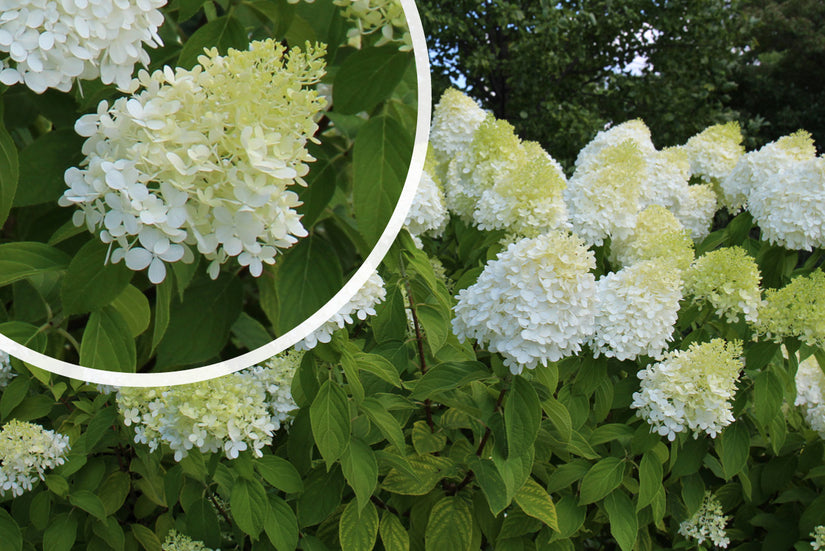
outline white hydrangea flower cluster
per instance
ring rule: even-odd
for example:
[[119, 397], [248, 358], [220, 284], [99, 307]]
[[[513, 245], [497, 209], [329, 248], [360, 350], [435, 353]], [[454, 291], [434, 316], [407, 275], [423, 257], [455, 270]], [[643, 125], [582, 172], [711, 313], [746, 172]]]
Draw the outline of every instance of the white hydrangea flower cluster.
[[353, 316], [362, 321], [368, 317], [376, 314], [375, 307], [386, 298], [386, 290], [383, 279], [378, 273], [374, 272], [360, 289], [335, 315], [295, 345], [295, 350], [308, 350], [314, 348], [319, 343], [326, 343], [330, 342], [332, 334], [346, 325], [354, 322]]
[[0, 350], [0, 388], [7, 386], [12, 379], [17, 375], [13, 370], [9, 354], [4, 351]]
[[166, 263], [193, 260], [192, 246], [209, 261], [209, 276], [217, 278], [222, 264], [234, 257], [255, 276], [261, 275], [263, 263], [274, 263], [275, 255], [308, 234], [295, 208], [300, 204], [297, 194], [287, 188], [294, 184], [306, 185], [307, 163], [315, 160], [306, 149], [318, 127], [314, 119], [326, 102], [311, 86], [323, 76], [325, 47], [307, 45], [305, 53], [296, 47], [287, 53], [283, 45], [270, 40], [253, 42], [248, 51], [231, 50], [223, 57], [214, 48], [198, 59], [200, 64], [191, 70], [165, 68], [150, 74], [142, 70], [136, 83], [144, 88], [140, 93], [116, 100], [111, 108], [104, 100], [95, 114], [80, 117], [75, 130], [85, 137], [83, 169], [71, 168], [64, 173], [68, 188], [59, 201], [62, 206], [77, 205], [73, 223], [86, 226], [105, 243], [112, 243], [111, 259], [137, 271], [147, 269], [150, 282], [159, 283], [166, 277]]
[[748, 197], [749, 210], [762, 231], [762, 239], [786, 248], [809, 251], [815, 248], [825, 247], [825, 157], [819, 157], [808, 160], [795, 162], [785, 169], [774, 173], [753, 190]]
[[676, 208], [674, 214], [684, 227], [690, 231], [691, 238], [696, 242], [700, 242], [709, 235], [713, 218], [718, 208], [718, 202], [716, 193], [710, 184], [689, 185], [686, 195]]
[[589, 342], [596, 357], [602, 354], [622, 360], [632, 360], [644, 355], [660, 359], [672, 338], [673, 329], [678, 317], [679, 303], [682, 297], [682, 283], [678, 272], [671, 269], [669, 264], [660, 259], [643, 261], [604, 276], [597, 283], [598, 307], [595, 318], [595, 331]]
[[473, 214], [473, 220], [481, 230], [507, 230], [515, 234], [531, 237], [550, 230], [559, 229], [569, 229], [567, 209], [563, 197], [564, 190], [567, 186], [567, 180], [560, 164], [554, 159], [536, 142], [526, 142], [522, 144], [522, 157], [510, 173], [495, 180], [492, 186], [482, 192]]
[[404, 225], [413, 237], [417, 237], [425, 234], [435, 237], [441, 236], [449, 221], [449, 214], [446, 207], [446, 199], [437, 175], [433, 148], [429, 148], [427, 158], [417, 190], [405, 220]]
[[692, 343], [686, 351], [677, 350], [667, 354], [664, 360], [639, 371], [637, 376], [641, 381], [640, 391], [633, 394], [633, 401], [630, 407], [639, 410], [636, 414], [651, 425], [651, 430], [674, 441], [676, 433], [692, 430], [695, 438], [703, 431], [713, 438], [726, 426], [734, 421], [731, 403], [743, 365], [741, 343], [715, 339], [705, 343]]
[[825, 525], [818, 525], [810, 535], [814, 539], [811, 543], [811, 548], [815, 551], [822, 549], [825, 549]]
[[783, 137], [762, 147], [757, 151], [749, 152], [742, 156], [732, 172], [719, 183], [725, 205], [731, 213], [735, 213], [747, 206], [750, 193], [759, 187], [773, 175], [780, 172], [797, 162], [814, 159], [816, 155], [816, 150], [810, 133], [801, 130], [788, 136]]
[[12, 419], [0, 429], [0, 495], [4, 495], [9, 491], [16, 497], [30, 490], [37, 479], [44, 479], [45, 471], [63, 464], [69, 448], [69, 437], [36, 424]]
[[651, 132], [642, 120], [635, 119], [599, 132], [579, 153], [575, 162], [576, 169], [586, 170], [602, 162], [601, 154], [605, 149], [629, 140], [636, 145], [643, 156], [653, 155], [656, 151], [651, 139]]
[[745, 151], [742, 145], [742, 135], [738, 122], [732, 121], [727, 123], [714, 125], [693, 136], [682, 146], [687, 153], [690, 162], [691, 174], [700, 178], [703, 182], [717, 186], [733, 170]]
[[687, 154], [682, 148], [672, 147], [658, 151], [648, 152], [645, 156], [646, 164], [640, 192], [640, 209], [653, 205], [660, 205], [674, 212], [688, 199], [690, 172], [690, 166]]
[[564, 194], [574, 232], [581, 237], [589, 245], [601, 245], [605, 238], [625, 234], [634, 228], [640, 205], [640, 189], [644, 173], [645, 161], [643, 154], [634, 141], [628, 140], [617, 144], [605, 146], [577, 167], [569, 182]]
[[75, 79], [94, 79], [99, 76], [104, 84], [116, 83], [122, 91], [129, 87], [135, 64], [148, 65], [150, 58], [143, 45], [155, 48], [163, 44], [156, 30], [164, 22], [164, 16], [159, 10], [168, 0], [142, 0], [137, 2], [117, 0], [0, 0], [0, 82], [8, 86], [23, 83], [34, 92], [42, 93], [49, 88], [69, 92]]
[[754, 327], [756, 332], [776, 341], [780, 341], [786, 337], [796, 337], [810, 346], [825, 346], [825, 274], [820, 268], [808, 275], [795, 277], [791, 282], [781, 289], [768, 289], [765, 293], [765, 299], [760, 308], [759, 315]]
[[700, 304], [709, 303], [718, 316], [724, 316], [729, 323], [736, 323], [741, 314], [747, 322], [754, 323], [758, 317], [758, 310], [762, 304], [760, 284], [761, 276], [755, 260], [742, 247], [725, 247], [707, 253], [696, 260], [685, 274], [685, 294], [693, 297], [693, 301]]
[[444, 93], [435, 107], [433, 113], [429, 139], [437, 163], [446, 164], [460, 151], [469, 147], [473, 140], [476, 131], [487, 117], [487, 113], [479, 107], [476, 102], [464, 94], [453, 88], [449, 88]]
[[532, 369], [539, 363], [544, 365], [580, 351], [581, 345], [594, 332], [597, 303], [595, 278], [590, 272], [595, 266], [595, 257], [580, 238], [556, 230], [534, 238], [524, 238], [512, 244], [493, 261], [488, 263], [474, 285], [460, 291], [452, 324], [454, 333], [462, 341], [469, 338], [488, 344], [488, 351], [502, 353], [505, 363], [515, 375], [525, 368]]
[[811, 428], [819, 434], [821, 438], [825, 439], [825, 375], [815, 356], [811, 355], [800, 363], [795, 378], [797, 396], [794, 405], [801, 407], [805, 418]]
[[694, 246], [686, 229], [670, 211], [659, 205], [650, 205], [638, 214], [635, 226], [630, 233], [615, 236], [611, 243], [611, 261], [623, 266], [630, 266], [641, 261], [656, 259], [681, 271], [687, 269], [694, 257]]
[[203, 542], [193, 540], [189, 537], [174, 530], [171, 530], [168, 534], [161, 547], [162, 551], [212, 551], [211, 548], [206, 548]]
[[333, 4], [343, 8], [342, 13], [354, 26], [347, 31], [348, 42], [350, 46], [360, 49], [362, 44], [363, 37], [380, 31], [381, 37], [375, 46], [380, 46], [390, 43], [400, 43], [399, 51], [412, 51], [412, 41], [404, 12], [400, 0], [333, 0]]
[[297, 407], [291, 395], [291, 381], [303, 357], [302, 353], [291, 352], [278, 355], [258, 366], [223, 377], [192, 384], [172, 387], [133, 388], [121, 387], [117, 394], [117, 404], [126, 426], [135, 425], [135, 442], [147, 444], [153, 452], [165, 442], [174, 453], [175, 460], [180, 461], [194, 447], [205, 453], [223, 451], [228, 459], [236, 459], [240, 452], [249, 449], [259, 458], [262, 454], [260, 450], [271, 443], [275, 431], [290, 422], [292, 413]]
[[706, 492], [699, 510], [689, 519], [681, 523], [678, 532], [686, 538], [694, 539], [700, 545], [706, 540], [711, 541], [716, 547], [727, 548], [730, 542], [726, 534], [726, 525], [730, 517], [724, 515], [721, 504], [718, 499], [710, 492]]

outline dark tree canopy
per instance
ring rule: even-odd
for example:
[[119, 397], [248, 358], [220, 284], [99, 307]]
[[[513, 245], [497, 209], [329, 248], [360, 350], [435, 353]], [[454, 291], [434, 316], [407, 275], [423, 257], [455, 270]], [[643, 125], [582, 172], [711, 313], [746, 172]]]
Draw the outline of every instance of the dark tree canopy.
[[[731, 77], [737, 64], [741, 64], [748, 40], [741, 11], [728, 0], [686, 0], [675, 2], [656, 0], [578, 0], [557, 2], [546, 0], [422, 0], [418, 2], [428, 36], [435, 82], [435, 96], [452, 83], [481, 102], [484, 107], [513, 123], [522, 138], [540, 141], [556, 159], [569, 166], [580, 148], [604, 125], [641, 117], [648, 125], [658, 146], [678, 144], [710, 124], [737, 117], [729, 105], [731, 92], [737, 87]], [[633, 72], [628, 65], [647, 59]]]

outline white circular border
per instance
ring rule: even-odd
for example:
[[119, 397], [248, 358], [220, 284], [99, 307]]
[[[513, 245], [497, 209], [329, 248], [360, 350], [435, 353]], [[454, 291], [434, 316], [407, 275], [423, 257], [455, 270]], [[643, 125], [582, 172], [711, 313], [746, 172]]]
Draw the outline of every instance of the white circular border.
[[89, 368], [56, 359], [29, 349], [0, 334], [0, 349], [32, 365], [60, 375], [93, 383], [116, 386], [141, 387], [169, 386], [193, 383], [227, 375], [262, 362], [294, 345], [323, 324], [342, 308], [358, 291], [377, 268], [391, 246], [402, 227], [415, 195], [423, 170], [428, 143], [431, 112], [431, 86], [428, 53], [422, 24], [414, 0], [401, 0], [412, 40], [416, 68], [418, 101], [416, 129], [414, 144], [410, 165], [401, 195], [388, 224], [372, 251], [348, 282], [325, 305], [296, 327], [266, 345], [234, 358], [198, 368], [164, 373], [122, 373]]

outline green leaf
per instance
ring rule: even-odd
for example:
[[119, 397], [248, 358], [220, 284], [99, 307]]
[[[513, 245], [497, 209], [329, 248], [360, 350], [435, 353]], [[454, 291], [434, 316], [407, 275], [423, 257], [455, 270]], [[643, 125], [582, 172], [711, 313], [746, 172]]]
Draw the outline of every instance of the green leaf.
[[283, 334], [300, 324], [320, 308], [340, 290], [343, 285], [342, 270], [334, 249], [323, 238], [313, 235], [300, 241], [281, 258], [278, 270], [278, 288], [279, 318], [277, 328], [278, 334]]
[[432, 305], [426, 304], [420, 304], [416, 306], [416, 314], [420, 323], [423, 328], [426, 335], [426, 340], [432, 353], [435, 354], [445, 345], [451, 333], [451, 319], [449, 312], [445, 312], [441, 309]]
[[69, 514], [62, 514], [53, 518], [43, 534], [43, 551], [70, 551], [74, 545], [77, 535], [77, 521]]
[[85, 451], [88, 453], [92, 452], [95, 446], [106, 433], [112, 430], [113, 425], [118, 425], [117, 411], [115, 407], [105, 407], [96, 413], [89, 423], [85, 432]]
[[359, 409], [365, 413], [372, 423], [374, 423], [387, 440], [391, 444], [399, 451], [403, 451], [405, 447], [405, 438], [400, 424], [396, 418], [386, 410], [382, 404], [375, 398], [368, 397], [359, 404]]
[[125, 471], [115, 471], [103, 482], [98, 491], [98, 495], [103, 505], [105, 513], [107, 516], [115, 513], [123, 506], [131, 488], [131, 478]]
[[264, 527], [267, 535], [270, 541], [278, 551], [290, 551], [295, 549], [297, 545], [299, 536], [299, 530], [296, 517], [291, 507], [282, 499], [274, 495], [270, 495], [270, 505]]
[[238, 478], [232, 487], [230, 498], [230, 508], [232, 516], [237, 526], [255, 539], [264, 527], [264, 522], [268, 514], [269, 503], [264, 487], [256, 480], [250, 480], [243, 478]]
[[350, 55], [342, 65], [335, 78], [333, 88], [333, 102], [336, 112], [347, 114], [354, 114], [364, 111], [370, 111], [379, 103], [387, 99], [401, 80], [411, 60], [409, 53], [400, 52], [393, 45], [377, 48], [365, 48]]
[[654, 452], [650, 451], [644, 453], [639, 465], [639, 481], [640, 485], [638, 502], [635, 509], [638, 511], [651, 503], [659, 490], [663, 488], [662, 480], [663, 478], [663, 467], [657, 456]]
[[[220, 521], [213, 505], [205, 497], [195, 500], [189, 505], [186, 514], [187, 535], [196, 540], [202, 541], [206, 545], [212, 547], [218, 547], [221, 543], [221, 536]], [[175, 497], [168, 500], [173, 502]]]
[[61, 297], [65, 314], [76, 314], [90, 312], [108, 305], [125, 290], [134, 273], [126, 267], [124, 263], [114, 264], [105, 262], [108, 255], [108, 246], [95, 239], [87, 242], [74, 256], [68, 266], [61, 288]]
[[356, 404], [360, 403], [365, 397], [364, 387], [360, 379], [358, 366], [355, 361], [349, 349], [345, 349], [342, 351], [340, 360], [341, 366], [345, 374], [348, 387], [349, 393], [353, 398]]
[[28, 393], [30, 387], [29, 378], [17, 376], [9, 383], [0, 395], [0, 419], [5, 419], [14, 408], [21, 403]]
[[105, 541], [109, 547], [116, 551], [124, 551], [125, 545], [125, 535], [122, 527], [116, 518], [110, 517], [103, 521], [93, 522], [92, 527], [93, 533]]
[[412, 431], [412, 440], [414, 448], [419, 455], [423, 455], [431, 453], [437, 453], [443, 450], [447, 442], [446, 434], [442, 432], [432, 432], [426, 421], [420, 420], [414, 423]]
[[581, 483], [580, 500], [580, 505], [584, 505], [598, 501], [602, 499], [619, 486], [623, 477], [624, 467], [624, 463], [621, 459], [614, 457], [607, 457], [598, 461], [584, 476]]
[[60, 497], [65, 497], [69, 491], [69, 487], [68, 483], [64, 477], [56, 474], [47, 474], [44, 479], [46, 486], [51, 492]]
[[25, 147], [19, 154], [20, 163], [19, 180], [13, 206], [18, 207], [56, 202], [67, 188], [64, 178], [65, 171], [70, 167], [76, 166], [84, 159], [81, 149], [85, 139], [71, 129], [59, 129], [44, 134]]
[[354, 501], [351, 501], [344, 510], [339, 521], [339, 535], [342, 551], [369, 551], [373, 549], [377, 537], [379, 526], [379, 517], [374, 505], [369, 501], [361, 511]]
[[68, 495], [68, 499], [71, 504], [91, 514], [101, 520], [106, 519], [106, 514], [104, 506], [100, 498], [89, 490], [79, 490]]
[[443, 477], [446, 471], [454, 467], [453, 462], [449, 459], [441, 456], [426, 455], [422, 456], [411, 456], [407, 458], [414, 475], [395, 468], [391, 469], [382, 481], [382, 488], [389, 492], [404, 495], [424, 495], [430, 492]]
[[532, 385], [521, 376], [515, 376], [509, 390], [504, 409], [504, 416], [509, 456], [516, 453], [534, 445], [541, 422], [542, 411], [538, 396]]
[[555, 531], [559, 531], [558, 520], [555, 505], [552, 499], [545, 489], [534, 480], [529, 477], [524, 484], [514, 497], [515, 501], [527, 515], [538, 519]]
[[142, 546], [145, 551], [162, 551], [162, 548], [160, 540], [152, 530], [140, 524], [132, 524], [131, 526], [132, 534], [137, 542]]
[[392, 363], [383, 356], [378, 354], [362, 353], [358, 353], [353, 356], [359, 369], [365, 371], [374, 375], [398, 388], [402, 388], [402, 383], [398, 371]]
[[384, 511], [379, 526], [379, 532], [381, 540], [386, 551], [409, 551], [410, 546], [409, 539], [409, 535], [398, 518], [392, 513], [388, 511]]
[[638, 522], [633, 504], [624, 492], [620, 491], [615, 491], [607, 496], [604, 502], [610, 523], [610, 529], [611, 533], [620, 547], [622, 551], [632, 551], [636, 540], [638, 528]]
[[255, 460], [255, 468], [265, 481], [274, 487], [286, 493], [300, 493], [303, 489], [303, 483], [297, 470], [289, 461], [277, 456], [266, 455]]
[[508, 494], [507, 487], [498, 470], [494, 462], [488, 459], [480, 459], [473, 455], [469, 460], [468, 465], [472, 470], [478, 483], [481, 488], [493, 515], [497, 516], [502, 511], [510, 505], [511, 499]]
[[751, 413], [756, 420], [762, 427], [766, 427], [779, 412], [784, 397], [782, 381], [771, 371], [767, 370], [757, 374], [754, 378], [754, 399]]
[[[310, 228], [323, 213], [333, 196], [338, 182], [338, 175], [342, 168], [333, 160], [316, 155], [316, 162], [312, 164], [309, 175], [305, 178], [307, 185], [296, 190], [302, 203], [298, 210], [302, 214], [301, 223], [306, 228]], [[326, 116], [332, 115], [331, 110]], [[309, 152], [314, 153], [311, 147]], [[360, 122], [364, 120], [359, 118]]]
[[[0, 228], [6, 222], [15, 197], [18, 185], [19, 173], [19, 162], [17, 149], [12, 138], [3, 125], [0, 125]], [[6, 258], [3, 254], [0, 258]]]
[[577, 505], [576, 500], [573, 496], [564, 495], [556, 504], [559, 528], [559, 538], [565, 538], [570, 537], [576, 533], [583, 525], [586, 517], [587, 507]]
[[360, 439], [353, 437], [341, 458], [342, 472], [355, 493], [358, 506], [358, 511], [362, 511], [369, 502], [377, 484], [378, 476], [378, 466], [375, 454], [371, 448]]
[[465, 551], [469, 549], [472, 541], [473, 529], [473, 517], [470, 508], [462, 498], [455, 496], [441, 498], [433, 507], [428, 518], [425, 534], [425, 551]]
[[17, 523], [11, 515], [4, 509], [0, 507], [0, 539], [3, 543], [4, 549], [8, 549], [8, 551], [22, 551], [23, 543], [21, 531]]
[[136, 366], [136, 351], [135, 344], [128, 326], [121, 316], [114, 308], [108, 306], [100, 310], [93, 312], [90, 316], [83, 334], [80, 350], [80, 364], [86, 367], [110, 371], [127, 372], [135, 372]]
[[433, 395], [458, 388], [470, 382], [492, 377], [492, 373], [483, 363], [474, 361], [466, 362], [446, 362], [438, 364], [430, 368], [417, 383], [411, 395], [412, 399], [421, 400], [432, 397]]
[[183, 45], [177, 62], [177, 66], [189, 69], [197, 65], [197, 58], [204, 53], [204, 48], [217, 48], [220, 55], [225, 55], [229, 47], [241, 50], [247, 49], [249, 42], [248, 35], [243, 26], [238, 20], [230, 16], [223, 16], [205, 24], [192, 34]]
[[69, 263], [69, 257], [64, 253], [43, 243], [31, 242], [17, 242], [0, 244], [0, 287], [44, 272], [58, 271], [65, 269]]
[[570, 442], [573, 433], [572, 422], [569, 411], [561, 402], [551, 397], [542, 402], [541, 406], [544, 412], [547, 416], [554, 430], [550, 433], [563, 444]]
[[[47, 345], [47, 339], [45, 333], [41, 331], [37, 326], [22, 322], [14, 321], [11, 321], [0, 324], [0, 333], [14, 341], [33, 350], [43, 353]], [[33, 370], [33, 374], [38, 373]]]
[[715, 446], [721, 462], [726, 480], [728, 480], [737, 474], [745, 467], [749, 455], [750, 441], [750, 436], [748, 430], [740, 421], [725, 428], [721, 435], [715, 440]]
[[173, 282], [168, 278], [155, 287], [156, 292], [154, 316], [154, 322], [151, 351], [153, 353], [164, 336], [169, 324], [170, 309], [172, 294]]
[[132, 285], [127, 285], [125, 289], [111, 302], [112, 307], [120, 313], [130, 330], [132, 336], [136, 337], [144, 332], [149, 326], [151, 319], [151, 309], [148, 300], [145, 295]]
[[[287, 31], [293, 19], [295, 12], [294, 6], [283, 2], [277, 2], [270, 0], [254, 0], [252, 1], [244, 2], [244, 4], [270, 21], [275, 24], [273, 31], [273, 36], [282, 37]], [[202, 0], [196, 0], [198, 1], [202, 3]]]
[[343, 454], [349, 442], [351, 425], [347, 396], [341, 387], [328, 379], [320, 388], [310, 408], [310, 419], [315, 442], [322, 456], [327, 464], [328, 468]]
[[233, 334], [240, 342], [245, 347], [249, 350], [254, 350], [271, 342], [273, 338], [263, 325], [245, 312], [241, 312], [235, 323], [230, 327]]
[[230, 328], [241, 312], [243, 293], [239, 280], [231, 275], [223, 275], [215, 281], [204, 278], [193, 283], [188, 290], [182, 303], [174, 303], [171, 308], [169, 324], [165, 334], [157, 349], [157, 369], [181, 366], [207, 361], [217, 356], [229, 339]]
[[369, 245], [375, 245], [386, 227], [398, 201], [409, 167], [413, 144], [410, 136], [398, 122], [386, 116], [379, 116], [370, 119], [359, 131], [353, 147], [353, 200], [356, 220], [361, 233]]

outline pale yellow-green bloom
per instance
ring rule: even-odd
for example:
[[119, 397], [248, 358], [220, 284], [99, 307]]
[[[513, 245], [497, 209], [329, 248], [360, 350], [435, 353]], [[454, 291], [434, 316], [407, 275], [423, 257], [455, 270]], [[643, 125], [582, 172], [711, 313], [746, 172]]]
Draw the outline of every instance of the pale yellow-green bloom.
[[706, 492], [699, 510], [689, 519], [680, 523], [679, 532], [683, 537], [695, 539], [697, 544], [701, 544], [706, 540], [710, 540], [716, 547], [727, 548], [730, 542], [726, 534], [725, 526], [730, 517], [724, 516], [720, 501], [710, 492]]
[[334, 4], [343, 8], [342, 13], [354, 26], [348, 30], [347, 35], [349, 45], [361, 49], [363, 37], [379, 32], [381, 37], [375, 46], [380, 46], [391, 42], [400, 44], [399, 51], [412, 51], [412, 41], [403, 9], [400, 0], [332, 0]]
[[662, 263], [680, 271], [687, 269], [694, 257], [694, 245], [687, 230], [669, 210], [659, 205], [652, 205], [642, 210], [638, 215], [635, 226], [629, 234], [614, 236], [611, 245], [611, 259], [623, 266], [629, 266], [641, 261], [656, 259]]
[[0, 429], [0, 497], [9, 491], [16, 497], [31, 489], [38, 479], [44, 479], [45, 471], [63, 464], [69, 447], [69, 437], [51, 430], [47, 430], [39, 425], [14, 419], [12, 419]]
[[720, 183], [734, 168], [745, 151], [742, 145], [742, 135], [738, 122], [732, 121], [727, 123], [714, 125], [707, 128], [700, 133], [690, 138], [683, 147], [688, 155], [692, 175], [697, 176], [704, 182], [713, 185], [715, 190], [721, 195], [721, 191], [718, 187]]
[[811, 346], [822, 346], [825, 342], [825, 274], [819, 269], [809, 275], [796, 277], [787, 285], [780, 289], [768, 289], [765, 294], [765, 303], [760, 310], [758, 320], [754, 327], [757, 332], [777, 341], [785, 337], [796, 337]]
[[725, 247], [705, 254], [696, 260], [685, 274], [685, 294], [693, 297], [693, 301], [701, 306], [708, 302], [718, 316], [724, 316], [731, 323], [736, 323], [741, 313], [747, 321], [752, 323], [757, 320], [758, 310], [762, 303], [760, 286], [761, 276], [755, 260], [741, 247]]
[[209, 548], [206, 548], [203, 542], [193, 540], [189, 537], [172, 529], [167, 536], [161, 547], [162, 551], [213, 551]]
[[810, 535], [815, 540], [811, 542], [812, 549], [815, 551], [822, 549], [825, 549], [825, 525], [818, 525]]
[[681, 198], [678, 205], [675, 209], [674, 213], [679, 220], [690, 232], [691, 238], [696, 242], [700, 242], [709, 234], [718, 203], [716, 193], [710, 184], [688, 185], [687, 194]]
[[450, 161], [462, 150], [470, 147], [476, 131], [487, 117], [487, 113], [471, 98], [454, 88], [449, 88], [443, 94], [434, 109], [429, 139], [430, 148], [436, 165], [432, 167], [426, 167], [442, 181], [446, 178], [447, 170]]

